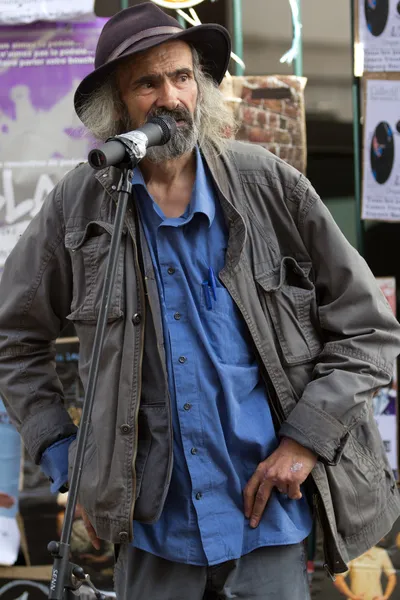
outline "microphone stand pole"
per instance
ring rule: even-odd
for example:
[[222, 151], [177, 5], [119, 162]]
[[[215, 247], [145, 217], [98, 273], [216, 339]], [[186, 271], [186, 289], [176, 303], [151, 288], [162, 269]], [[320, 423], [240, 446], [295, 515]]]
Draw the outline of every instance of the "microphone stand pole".
[[139, 161], [131, 157], [130, 163], [117, 165], [122, 171], [118, 187], [118, 200], [114, 224], [99, 313], [94, 340], [87, 386], [77, 439], [76, 457], [73, 467], [61, 537], [59, 542], [53, 541], [48, 544], [48, 549], [54, 560], [49, 595], [49, 600], [71, 600], [77, 595], [76, 590], [84, 583], [90, 586], [99, 600], [104, 598], [91, 582], [89, 576], [84, 572], [83, 568], [70, 562], [70, 541], [79, 488], [84, 460], [85, 449], [93, 405], [103, 344], [110, 299], [114, 285], [125, 215], [132, 188], [132, 170]]

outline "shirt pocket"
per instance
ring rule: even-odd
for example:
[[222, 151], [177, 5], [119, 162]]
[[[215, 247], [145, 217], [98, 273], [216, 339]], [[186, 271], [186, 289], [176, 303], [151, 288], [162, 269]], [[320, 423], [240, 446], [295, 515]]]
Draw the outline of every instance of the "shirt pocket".
[[241, 314], [234, 301], [225, 287], [217, 286], [215, 289], [216, 299], [214, 299], [211, 289], [209, 290], [212, 309], [208, 308], [203, 287], [201, 291], [200, 314], [201, 320], [209, 342], [218, 361], [225, 365], [240, 365], [244, 366], [253, 364], [255, 360], [254, 352], [251, 337], [246, 324]]
[[255, 279], [259, 286], [259, 295], [263, 310], [268, 314], [273, 327], [285, 362], [289, 365], [301, 364], [312, 360], [318, 356], [323, 346], [318, 320], [315, 288], [309, 277], [311, 270], [311, 263], [299, 263], [292, 257], [283, 257], [279, 266], [271, 271], [264, 272], [263, 265], [256, 265]]
[[[112, 224], [99, 221], [91, 221], [86, 226], [84, 230], [67, 231], [65, 237], [65, 246], [71, 257], [73, 276], [73, 292], [71, 306], [71, 313], [66, 317], [72, 321], [97, 321], [99, 312], [106, 270], [110, 248], [111, 238], [114, 228]], [[115, 281], [110, 300], [107, 320], [111, 321], [122, 317], [124, 313], [124, 265], [126, 234], [124, 229], [120, 246]]]

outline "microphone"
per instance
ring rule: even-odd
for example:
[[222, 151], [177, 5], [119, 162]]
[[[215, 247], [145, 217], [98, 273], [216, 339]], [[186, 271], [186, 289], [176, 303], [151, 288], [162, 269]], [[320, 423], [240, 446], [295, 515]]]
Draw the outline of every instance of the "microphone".
[[102, 169], [108, 166], [117, 166], [121, 164], [129, 165], [133, 167], [145, 156], [148, 147], [163, 145], [168, 142], [175, 133], [177, 128], [175, 120], [171, 117], [167, 116], [150, 118], [145, 125], [133, 131], [109, 138], [100, 148], [93, 149], [89, 152], [88, 161], [91, 167], [96, 170]]

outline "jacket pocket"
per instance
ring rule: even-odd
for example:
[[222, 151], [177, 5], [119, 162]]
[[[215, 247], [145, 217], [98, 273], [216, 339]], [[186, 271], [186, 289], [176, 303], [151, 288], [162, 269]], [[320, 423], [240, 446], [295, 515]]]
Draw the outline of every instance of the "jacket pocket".
[[361, 531], [370, 528], [380, 513], [385, 509], [390, 488], [390, 474], [383, 464], [379, 463], [366, 448], [360, 445], [354, 435], [350, 435], [338, 465], [331, 467], [326, 467], [330, 490], [335, 510], [337, 529], [342, 537], [347, 538], [359, 535]]
[[322, 340], [318, 330], [318, 324], [315, 288], [309, 277], [311, 269], [311, 263], [297, 263], [293, 257], [284, 257], [278, 267], [269, 272], [265, 272], [262, 265], [256, 265], [255, 272], [255, 279], [259, 286], [259, 295], [263, 310], [268, 313], [271, 321], [285, 362], [290, 365], [300, 364], [316, 358], [323, 348]]
[[[87, 224], [84, 230], [71, 230], [66, 232], [65, 239], [65, 246], [70, 253], [73, 273], [73, 295], [71, 305], [71, 313], [66, 317], [72, 321], [96, 321], [98, 317], [110, 247], [112, 233], [114, 228], [113, 224], [97, 221], [92, 221]], [[124, 264], [126, 231], [124, 231], [120, 245], [115, 282], [109, 304], [108, 321], [114, 320], [123, 316], [124, 306], [124, 290], [123, 286]]]

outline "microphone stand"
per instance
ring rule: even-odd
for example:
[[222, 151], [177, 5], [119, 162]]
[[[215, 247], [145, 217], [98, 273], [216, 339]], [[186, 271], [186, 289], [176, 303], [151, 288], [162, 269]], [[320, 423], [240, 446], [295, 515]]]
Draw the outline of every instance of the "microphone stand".
[[61, 537], [59, 542], [51, 541], [48, 545], [48, 549], [54, 560], [48, 600], [73, 600], [80, 586], [85, 582], [94, 592], [97, 600], [103, 600], [104, 596], [97, 590], [82, 567], [70, 562], [70, 541], [79, 488], [84, 460], [84, 455], [96, 388], [100, 360], [103, 344], [110, 299], [114, 285], [125, 215], [132, 188], [132, 170], [141, 159], [130, 154], [128, 163], [122, 163], [116, 166], [122, 170], [118, 188], [118, 200], [105, 277], [98, 319], [93, 346], [91, 362], [88, 377], [88, 381], [77, 438], [76, 458], [73, 467]]

